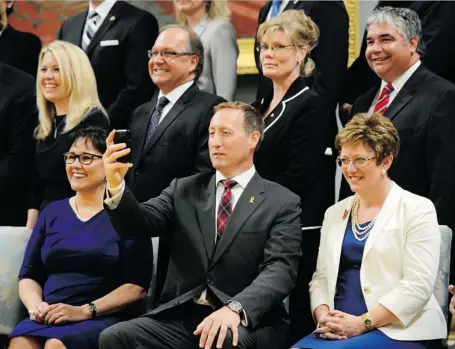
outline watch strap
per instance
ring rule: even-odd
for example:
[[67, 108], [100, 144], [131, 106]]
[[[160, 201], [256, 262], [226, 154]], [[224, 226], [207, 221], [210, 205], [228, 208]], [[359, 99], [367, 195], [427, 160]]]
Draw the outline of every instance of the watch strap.
[[371, 319], [368, 313], [365, 313], [361, 315], [361, 319], [363, 323], [364, 326], [369, 330], [373, 329], [373, 324]]
[[89, 309], [90, 310], [92, 314], [92, 318], [95, 318], [97, 314], [97, 310], [96, 305], [92, 302], [91, 301], [88, 305]]

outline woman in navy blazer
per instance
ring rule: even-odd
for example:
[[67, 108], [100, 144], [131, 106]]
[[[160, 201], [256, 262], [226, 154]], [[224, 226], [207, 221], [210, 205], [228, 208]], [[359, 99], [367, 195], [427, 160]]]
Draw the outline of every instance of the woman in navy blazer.
[[[302, 260], [294, 296], [291, 296], [291, 322], [296, 332], [295, 336], [301, 338], [307, 331], [311, 331], [313, 325], [309, 306], [308, 283], [315, 269], [319, 239], [319, 232], [325, 210], [334, 203], [334, 185], [335, 165], [330, 146], [334, 138], [330, 133], [330, 114], [319, 97], [306, 86], [304, 78], [312, 74], [315, 67], [313, 61], [309, 56], [310, 51], [316, 46], [319, 36], [319, 29], [303, 11], [289, 10], [274, 18], [265, 22], [259, 27], [257, 40], [259, 44], [260, 60], [264, 76], [271, 78], [273, 85], [272, 95], [263, 96], [253, 104], [264, 117], [265, 127], [264, 139], [256, 153], [254, 160], [257, 171], [264, 178], [281, 184], [300, 196], [302, 210], [301, 215], [303, 235], [302, 246], [304, 258]], [[303, 322], [302, 314], [309, 314]]]

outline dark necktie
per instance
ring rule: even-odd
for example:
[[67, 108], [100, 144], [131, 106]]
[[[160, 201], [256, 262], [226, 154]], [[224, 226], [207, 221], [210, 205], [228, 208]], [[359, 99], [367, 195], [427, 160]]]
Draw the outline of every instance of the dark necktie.
[[374, 108], [374, 112], [377, 112], [383, 114], [387, 111], [389, 102], [390, 100], [390, 94], [394, 89], [392, 85], [388, 83], [388, 84], [385, 85], [378, 98], [376, 104]]
[[162, 96], [159, 100], [151, 116], [150, 122], [149, 125], [144, 144], [144, 148], [147, 145], [156, 128], [158, 125], [161, 118], [162, 112], [164, 108], [169, 102], [169, 100], [164, 96]]
[[272, 0], [272, 7], [271, 18], [272, 18], [278, 15], [280, 11], [280, 8], [281, 0]]
[[100, 18], [96, 11], [94, 11], [89, 14], [88, 19], [86, 31], [84, 32], [82, 40], [82, 48], [85, 52], [86, 51], [93, 37], [96, 32], [97, 27], [97, 23]]
[[230, 217], [232, 213], [232, 195], [231, 188], [235, 186], [237, 182], [233, 180], [228, 180], [227, 179], [219, 181], [223, 184], [224, 188], [218, 207], [217, 216], [217, 232], [216, 243], [218, 243], [222, 236], [228, 224]]

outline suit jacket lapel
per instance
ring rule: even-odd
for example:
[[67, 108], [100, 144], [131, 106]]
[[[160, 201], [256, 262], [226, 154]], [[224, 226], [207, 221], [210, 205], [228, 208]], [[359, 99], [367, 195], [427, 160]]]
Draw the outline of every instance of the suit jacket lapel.
[[422, 77], [427, 73], [427, 69], [421, 64], [404, 85], [392, 102], [388, 108], [384, 115], [393, 120], [397, 115], [413, 98], [414, 93], [416, 92], [419, 87]]
[[204, 16], [196, 26], [195, 25], [194, 32], [200, 37], [202, 37], [203, 33], [204, 33], [208, 26], [208, 20], [206, 16]]
[[[180, 113], [185, 109], [185, 105], [178, 100], [177, 103], [173, 105], [170, 111], [166, 114], [164, 118], [159, 124], [156, 128], [150, 139], [148, 143], [144, 148], [142, 154], [145, 155], [154, 145], [163, 133]], [[146, 131], [147, 133], [147, 128]]]
[[[260, 176], [256, 173], [250, 181], [240, 197], [233, 211], [228, 224], [218, 245], [215, 251], [213, 258], [211, 262], [211, 267], [215, 264], [233, 241], [250, 215], [257, 209], [264, 199], [261, 194], [264, 192], [262, 180]], [[255, 198], [252, 201], [251, 198]], [[212, 219], [215, 219], [214, 215]]]
[[355, 114], [360, 113], [367, 113], [374, 100], [379, 88], [379, 86], [375, 86], [367, 91], [366, 93], [357, 99], [353, 106], [351, 114], [351, 119]]
[[147, 103], [147, 106], [141, 115], [134, 116], [134, 130], [132, 130], [136, 136], [133, 135], [132, 140], [133, 144], [132, 145], [133, 149], [139, 150], [133, 153], [133, 163], [136, 167], [139, 163], [143, 149], [145, 139], [148, 129], [149, 122], [154, 109], [157, 102], [158, 94], [155, 94], [151, 101]]
[[215, 179], [215, 175], [213, 175], [207, 187], [203, 185], [201, 187], [199, 196], [197, 202], [197, 212], [200, 228], [202, 233], [207, 254], [207, 259], [210, 261], [213, 255], [215, 244], [216, 233], [215, 220], [216, 187]]
[[393, 183], [393, 186], [386, 199], [374, 225], [370, 232], [370, 233], [366, 242], [362, 260], [364, 261], [368, 254], [371, 250], [378, 238], [381, 234], [391, 216], [396, 212], [396, 209], [402, 196], [403, 190], [395, 183]]
[[77, 46], [81, 47], [82, 39], [86, 18], [87, 18], [88, 10], [87, 10], [82, 13], [76, 15], [71, 24], [71, 27], [67, 28], [66, 35], [68, 35], [65, 39], [65, 40], [74, 44]]
[[148, 143], [144, 148], [142, 154], [145, 155], [155, 144], [164, 132], [172, 123], [186, 107], [186, 103], [191, 100], [194, 92], [199, 91], [195, 83], [177, 100], [177, 101], [172, 107], [159, 124], [152, 135]]
[[267, 17], [268, 14], [272, 5], [272, 1], [268, 1], [264, 6], [263, 10], [260, 12], [261, 16], [258, 20], [259, 25], [260, 24], [266, 21]]
[[122, 2], [118, 1], [113, 7], [96, 32], [93, 37], [87, 49], [87, 55], [89, 55], [97, 45], [111, 27], [118, 19], [117, 17], [121, 15], [121, 11], [120, 11], [123, 6]]

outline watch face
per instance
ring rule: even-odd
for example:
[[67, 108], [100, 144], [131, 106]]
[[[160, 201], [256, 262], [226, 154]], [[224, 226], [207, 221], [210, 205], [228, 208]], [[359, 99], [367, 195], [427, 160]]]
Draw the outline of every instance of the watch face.
[[235, 301], [233, 301], [228, 304], [228, 305], [232, 310], [236, 312], [240, 312], [242, 309], [242, 307], [240, 303]]
[[365, 319], [364, 324], [366, 325], [364, 326], [371, 327], [372, 325], [372, 321], [369, 319]]

